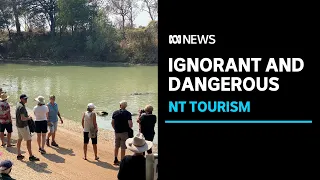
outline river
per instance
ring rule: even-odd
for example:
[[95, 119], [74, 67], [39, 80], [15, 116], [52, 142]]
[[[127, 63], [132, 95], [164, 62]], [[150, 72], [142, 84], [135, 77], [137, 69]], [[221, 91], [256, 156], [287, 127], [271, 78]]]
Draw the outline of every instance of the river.
[[[7, 100], [14, 105], [18, 102], [20, 94], [27, 94], [30, 99], [26, 106], [31, 109], [37, 104], [33, 99], [40, 95], [45, 97], [48, 103], [48, 97], [52, 94], [56, 96], [56, 102], [58, 103], [60, 112], [62, 116], [80, 123], [82, 114], [86, 109], [87, 104], [91, 102], [95, 104], [98, 110], [106, 111], [110, 114], [104, 117], [98, 116], [97, 121], [99, 128], [112, 130], [111, 122], [112, 112], [118, 109], [120, 100], [126, 100], [128, 104], [127, 110], [133, 113], [137, 114], [139, 109], [144, 107], [145, 105], [150, 104], [154, 107], [154, 114], [158, 116], [158, 66], [152, 66], [112, 67], [114, 66], [104, 67], [99, 67], [60, 65], [47, 65], [43, 66], [37, 65], [11, 64], [0, 64], [0, 86], [11, 97]], [[134, 116], [134, 132], [138, 133], [138, 125], [136, 121], [137, 116]], [[154, 142], [157, 143], [158, 139], [158, 124], [156, 124], [156, 134]], [[137, 95], [131, 95], [134, 93], [144, 93]]]

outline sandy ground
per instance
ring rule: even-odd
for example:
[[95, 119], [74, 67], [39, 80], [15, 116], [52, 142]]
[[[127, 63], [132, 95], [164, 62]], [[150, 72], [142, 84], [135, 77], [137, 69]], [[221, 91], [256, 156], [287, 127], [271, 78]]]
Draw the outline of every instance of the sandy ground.
[[[61, 180], [68, 179], [74, 179], [78, 180], [83, 179], [93, 179], [97, 180], [101, 179], [108, 180], [117, 180], [118, 167], [113, 165], [113, 131], [99, 130], [98, 139], [98, 155], [100, 158], [98, 161], [94, 160], [94, 155], [91, 143], [88, 146], [88, 161], [83, 160], [83, 137], [81, 124], [70, 120], [64, 119], [64, 124], [59, 124], [56, 138], [56, 142], [59, 144], [59, 148], [51, 147], [44, 147], [48, 154], [42, 155], [38, 152], [38, 146], [36, 140], [36, 134], [33, 135], [32, 140], [32, 150], [34, 155], [41, 160], [37, 162], [29, 162], [25, 141], [23, 141], [21, 149], [25, 158], [24, 160], [20, 161], [16, 159], [17, 154], [17, 150], [16, 146], [12, 147], [1, 147], [0, 151], [2, 154], [0, 160], [10, 159], [14, 164], [11, 174], [12, 177], [16, 179], [27, 180], [32, 179], [36, 180], [53, 179], [57, 179]], [[12, 106], [13, 128], [12, 141], [15, 145], [17, 141], [17, 130], [15, 124], [15, 108]], [[153, 152], [157, 152], [157, 147], [155, 147]], [[128, 155], [132, 152], [127, 151]], [[32, 114], [30, 110], [28, 114]]]

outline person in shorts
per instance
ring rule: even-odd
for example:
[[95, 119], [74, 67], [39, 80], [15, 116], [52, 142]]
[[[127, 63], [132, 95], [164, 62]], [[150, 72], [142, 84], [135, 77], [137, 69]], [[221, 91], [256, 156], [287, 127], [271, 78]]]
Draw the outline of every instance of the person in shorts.
[[[152, 114], [153, 108], [151, 105], [146, 105], [144, 109], [144, 114], [140, 109], [140, 114], [138, 119], [137, 122], [139, 123], [140, 131], [144, 136], [146, 140], [150, 141], [152, 142], [154, 138], [155, 134], [154, 128], [157, 121], [157, 119], [156, 115]], [[148, 154], [152, 154], [152, 148], [150, 148], [147, 152]]]
[[60, 114], [57, 103], [55, 101], [55, 97], [54, 95], [50, 95], [49, 100], [50, 98], [50, 102], [47, 105], [49, 109], [49, 113], [48, 120], [49, 131], [48, 136], [46, 142], [47, 146], [50, 146], [50, 138], [52, 135], [52, 139], [51, 146], [59, 147], [55, 140], [56, 130], [57, 132], [58, 120], [58, 116], [60, 119], [61, 124], [63, 124], [63, 121]]
[[97, 135], [98, 129], [96, 121], [96, 113], [94, 112], [95, 106], [93, 103], [89, 103], [87, 107], [87, 111], [83, 114], [82, 121], [83, 132], [84, 138], [84, 160], [87, 160], [87, 146], [89, 142], [90, 137], [91, 138], [94, 152], [95, 156], [95, 160], [98, 160], [99, 158], [97, 155]]
[[35, 101], [37, 101], [37, 105], [35, 106], [33, 110], [35, 117], [35, 127], [36, 125], [35, 131], [37, 134], [37, 141], [39, 149], [39, 151], [41, 154], [45, 154], [46, 152], [44, 149], [45, 144], [46, 140], [46, 135], [48, 131], [48, 126], [47, 122], [49, 109], [48, 108], [45, 104], [45, 101], [43, 96], [37, 96], [39, 97], [35, 98]]
[[132, 116], [130, 112], [126, 110], [127, 104], [127, 102], [123, 100], [123, 101], [120, 102], [120, 109], [114, 112], [112, 116], [112, 126], [115, 131], [115, 140], [114, 161], [114, 165], [119, 165], [120, 163], [118, 159], [118, 153], [120, 146], [121, 148], [121, 159], [123, 159], [125, 155], [126, 148], [125, 142], [128, 138], [128, 132], [130, 127], [131, 129], [133, 125], [132, 120]]
[[21, 94], [23, 95], [20, 95], [20, 102], [17, 103], [16, 110], [16, 124], [18, 133], [17, 150], [18, 154], [17, 159], [20, 160], [24, 159], [24, 157], [21, 153], [21, 143], [23, 139], [26, 141], [28, 151], [29, 155], [29, 161], [39, 161], [39, 158], [35, 157], [32, 153], [31, 142], [31, 136], [28, 124], [28, 120], [31, 120], [32, 118], [33, 117], [29, 116], [27, 111], [25, 105], [27, 102], [28, 98], [25, 94]]
[[7, 140], [8, 146], [6, 147], [10, 147], [14, 145], [11, 144], [12, 123], [12, 122], [10, 110], [10, 106], [7, 101], [7, 99], [10, 97], [5, 94], [7, 93], [3, 93], [1, 94], [0, 95], [0, 136], [2, 143], [2, 147], [6, 146], [6, 144], [4, 141], [4, 134], [5, 130], [6, 130], [8, 134], [7, 136]]
[[[5, 92], [5, 90], [4, 92], [2, 88], [0, 88], [0, 95], [7, 92]], [[4, 138], [6, 136], [5, 132], [4, 134]]]

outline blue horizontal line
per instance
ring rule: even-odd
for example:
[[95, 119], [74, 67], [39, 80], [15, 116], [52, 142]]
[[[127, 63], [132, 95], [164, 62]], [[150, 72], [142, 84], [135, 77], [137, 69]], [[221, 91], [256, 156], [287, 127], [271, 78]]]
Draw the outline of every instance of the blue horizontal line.
[[238, 123], [245, 124], [243, 123], [252, 124], [258, 123], [261, 124], [266, 124], [264, 123], [271, 124], [275, 123], [279, 124], [283, 124], [302, 123], [312, 123], [312, 120], [166, 120], [165, 123], [178, 124], [208, 124], [213, 123], [220, 124], [227, 123], [231, 123], [240, 124]]

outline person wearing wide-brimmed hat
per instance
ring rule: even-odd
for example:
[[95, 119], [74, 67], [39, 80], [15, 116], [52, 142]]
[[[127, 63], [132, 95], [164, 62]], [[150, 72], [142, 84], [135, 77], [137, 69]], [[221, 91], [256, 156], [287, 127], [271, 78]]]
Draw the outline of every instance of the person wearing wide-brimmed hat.
[[6, 93], [2, 93], [1, 95], [0, 93], [0, 137], [2, 142], [2, 146], [5, 146], [6, 144], [4, 141], [4, 131], [6, 130], [8, 134], [7, 137], [7, 139], [8, 147], [14, 146], [11, 143], [11, 134], [13, 130], [12, 129], [12, 122], [10, 110], [10, 106], [7, 101], [7, 100], [9, 97]]
[[45, 154], [46, 152], [44, 149], [45, 144], [46, 140], [46, 134], [48, 131], [48, 124], [47, 124], [49, 108], [45, 105], [45, 100], [43, 96], [38, 96], [35, 100], [37, 103], [33, 110], [35, 117], [35, 124], [36, 126], [35, 131], [37, 134], [37, 142], [39, 147], [39, 151], [41, 154]]
[[142, 133], [138, 133], [135, 137], [127, 139], [125, 143], [126, 143], [127, 149], [128, 149], [134, 153], [133, 155], [128, 155], [123, 158], [120, 164], [119, 173], [118, 171], [118, 176], [117, 176], [119, 180], [127, 180], [131, 179], [140, 180], [145, 180], [146, 178], [146, 159], [142, 153], [150, 149], [153, 145], [154, 144], [150, 141], [145, 140], [145, 139]]

